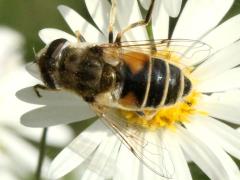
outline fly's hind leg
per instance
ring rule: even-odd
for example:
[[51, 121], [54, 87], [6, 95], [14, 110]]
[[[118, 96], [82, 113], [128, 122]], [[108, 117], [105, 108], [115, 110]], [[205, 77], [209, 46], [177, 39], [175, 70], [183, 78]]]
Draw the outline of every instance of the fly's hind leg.
[[39, 89], [44, 90], [48, 90], [49, 88], [45, 86], [40, 84], [35, 84], [37, 85], [33, 86], [33, 89], [36, 94], [40, 99], [42, 96], [39, 91]]
[[116, 0], [111, 0], [111, 9], [109, 19], [108, 33], [109, 31], [108, 37], [109, 43], [112, 43], [113, 41], [113, 28], [115, 23], [116, 15]]
[[148, 24], [150, 22], [151, 18], [154, 5], [155, 1], [156, 0], [151, 0], [151, 3], [146, 16], [145, 19], [143, 19], [134, 23], [131, 24], [124, 28], [122, 31], [118, 32], [117, 36], [115, 40], [115, 43], [120, 45], [121, 43], [121, 39], [124, 33], [136, 27], [140, 26], [144, 26]]

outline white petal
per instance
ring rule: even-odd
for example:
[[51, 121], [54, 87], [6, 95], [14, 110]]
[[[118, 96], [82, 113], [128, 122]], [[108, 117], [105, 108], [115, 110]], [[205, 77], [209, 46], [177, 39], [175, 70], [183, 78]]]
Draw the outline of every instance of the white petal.
[[235, 69], [228, 70], [212, 79], [206, 80], [199, 84], [197, 84], [197, 87], [198, 91], [203, 92], [211, 92], [224, 91], [233, 89], [238, 88], [240, 88], [240, 68], [233, 68]]
[[231, 94], [225, 93], [218, 93], [214, 94], [211, 96], [204, 96], [199, 103], [198, 108], [199, 109], [200, 109], [204, 112], [206, 112], [211, 116], [216, 118], [223, 119], [223, 120], [237, 124], [240, 124], [240, 118], [239, 120], [240, 114], [239, 107], [240, 101], [239, 96], [234, 96], [240, 94], [239, 92], [235, 92]]
[[87, 171], [86, 169], [84, 173], [81, 177], [81, 180], [106, 180], [102, 177], [101, 177], [97, 174], [87, 169]]
[[178, 132], [179, 141], [182, 147], [188, 155], [199, 167], [205, 173], [212, 179], [222, 179], [222, 177], [227, 177], [227, 173], [225, 171], [224, 167], [221, 162], [211, 149], [204, 144], [201, 140], [197, 138], [182, 127], [178, 127]]
[[105, 125], [102, 121], [98, 119], [97, 121], [96, 121], [80, 134], [72, 143], [68, 145], [68, 148], [75, 152], [80, 156], [86, 159], [92, 153], [88, 151], [93, 151], [110, 133], [111, 135], [111, 131]]
[[226, 47], [236, 41], [240, 38], [240, 15], [237, 15], [224, 22], [218, 26], [214, 29], [201, 40], [206, 43], [212, 47], [213, 48], [212, 53], [213, 53], [225, 47]]
[[182, 0], [163, 0], [164, 6], [169, 15], [169, 16], [173, 17], [177, 17], [179, 13], [181, 8]]
[[[138, 6], [138, 2], [136, 1], [129, 1], [123, 0], [119, 0], [115, 3], [117, 3], [117, 19], [121, 28], [122, 29], [131, 24], [132, 23], [142, 20], [142, 17]], [[127, 40], [146, 40], [148, 36], [147, 35], [145, 27], [141, 26], [133, 29], [127, 32], [124, 36]]]
[[105, 39], [103, 34], [97, 30], [97, 29], [84, 19], [76, 12], [67, 6], [61, 5], [57, 7], [59, 8], [58, 9], [71, 29], [75, 34], [78, 30], [81, 33], [88, 42], [103, 42], [107, 39]]
[[240, 63], [240, 53], [239, 55], [240, 47], [240, 41], [237, 42], [218, 52], [212, 56], [206, 61], [199, 66], [191, 75], [192, 75], [201, 80], [209, 79], [215, 77], [220, 74], [227, 70], [232, 68], [236, 66]]
[[224, 92], [214, 93], [209, 97], [213, 98], [210, 100], [214, 100], [217, 101], [221, 103], [226, 103], [224, 104], [232, 105], [240, 103], [240, 90], [238, 89], [236, 90], [235, 90]]
[[231, 6], [233, 2], [233, 0], [203, 0], [199, 1], [193, 0], [189, 0], [186, 4], [180, 17], [175, 28], [172, 38], [176, 39], [180, 38], [191, 39], [198, 39], [210, 30], [219, 23]]
[[153, 171], [160, 176], [171, 179], [172, 178], [173, 178], [175, 173], [175, 169], [170, 152], [164, 141], [164, 138], [162, 138], [162, 134], [166, 133], [162, 131], [158, 131], [160, 132], [146, 132], [145, 134], [141, 148], [142, 154], [142, 160], [146, 163], [146, 167], [143, 168], [148, 168], [147, 165]]
[[203, 118], [199, 121], [203, 121], [204, 125], [205, 126], [209, 128], [209, 130], [214, 136], [215, 141], [221, 145], [227, 152], [238, 159], [240, 159], [240, 134], [234, 129], [224, 123], [221, 122], [210, 117], [206, 117], [204, 118]]
[[118, 158], [116, 162], [117, 170], [117, 171], [115, 174], [113, 179], [116, 180], [121, 180], [125, 179], [138, 180], [139, 169], [140, 163], [139, 159], [132, 154], [129, 149], [127, 149], [125, 145], [122, 145], [120, 148]]
[[181, 60], [180, 64], [182, 64], [184, 68], [185, 67], [191, 67], [195, 64], [195, 60], [200, 61], [204, 61], [210, 57], [211, 53], [211, 47], [205, 43], [197, 40], [182, 39], [178, 39], [174, 40], [174, 38], [170, 43], [170, 47], [169, 45], [170, 50], [174, 52], [174, 54], [178, 56]]
[[[140, 129], [130, 128], [132, 127], [126, 128], [121, 128], [124, 124], [124, 120], [122, 116], [120, 116], [113, 111], [110, 111], [104, 115], [106, 118], [116, 120], [112, 123], [120, 123], [115, 125], [117, 126], [115, 127], [120, 127], [119, 133], [126, 144], [125, 144], [135, 155], [142, 162], [141, 167], [143, 164], [146, 168], [147, 167], [160, 176], [171, 178], [174, 173], [174, 165], [172, 164], [171, 157], [167, 150], [167, 149], [162, 142], [161, 136], [160, 136], [162, 131], [159, 131], [159, 133], [157, 133], [150, 131], [143, 131]], [[121, 176], [121, 172], [119, 175]]]
[[[74, 135], [74, 134], [71, 128], [66, 126], [56, 126], [48, 129], [47, 138], [47, 144], [53, 146], [65, 146], [73, 139]], [[40, 138], [42, 134], [42, 128], [37, 128], [39, 129], [33, 128], [28, 128], [24, 126], [20, 125], [17, 126], [19, 127], [15, 127], [17, 132], [18, 132], [23, 136], [30, 139], [35, 141], [38, 142], [40, 141]]]
[[71, 171], [75, 168], [81, 163], [82, 163], [84, 159], [79, 156], [74, 152], [69, 149], [70, 148], [65, 148], [65, 149], [61, 151], [58, 155], [53, 161], [49, 169], [48, 176], [49, 179], [57, 179], [63, 176]]
[[5, 170], [0, 170], [0, 179], [7, 180], [19, 180], [12, 172]]
[[65, 106], [67, 107], [61, 106], [44, 106], [46, 107], [39, 108], [28, 112], [22, 115], [21, 119], [21, 123], [26, 126], [31, 127], [46, 127], [58, 125], [63, 124], [67, 124], [80, 121], [89, 119], [95, 117], [95, 114], [86, 106]]
[[76, 137], [72, 143], [71, 143], [62, 151], [58, 155], [53, 161], [49, 169], [49, 178], [56, 179], [61, 177], [65, 175], [71, 171], [86, 160], [96, 149], [101, 142], [106, 137], [108, 132], [109, 132], [107, 128], [98, 120], [85, 130], [77, 137]]
[[8, 73], [13, 71], [22, 64], [23, 64], [23, 47], [24, 39], [22, 35], [18, 32], [8, 27], [1, 25], [0, 26], [0, 43], [1, 41], [0, 48], [0, 79]]
[[86, 5], [89, 12], [95, 23], [96, 25], [97, 23], [98, 28], [103, 32], [106, 37], [108, 37], [108, 29], [109, 19], [110, 7], [111, 9], [109, 2], [105, 0], [94, 0], [88, 1], [90, 0], [85, 0]]
[[[15, 97], [15, 91], [22, 88], [26, 86], [37, 84], [40, 81], [38, 81], [27, 73], [24, 67], [20, 67], [16, 69], [11, 73], [7, 74], [5, 78], [2, 77], [0, 82], [1, 86], [0, 91], [1, 96], [0, 111], [0, 124], [5, 125], [14, 129], [26, 137], [38, 142], [41, 136], [41, 130], [39, 129], [30, 129], [25, 127], [20, 124], [20, 117], [26, 112], [32, 109], [34, 109], [38, 107], [39, 106], [27, 103], [26, 103], [20, 100]], [[72, 133], [68, 130], [66, 130], [66, 134], [65, 137], [61, 137], [64, 135], [57, 137], [51, 137], [49, 143], [53, 145], [53, 144], [57, 145], [56, 144], [60, 143], [61, 145], [66, 143], [69, 139]], [[60, 128], [58, 132], [64, 128]], [[13, 110], [14, 108], [14, 112], [13, 114]]]
[[1, 42], [0, 49], [0, 61], [1, 65], [4, 64], [4, 57], [8, 57], [4, 55], [7, 55], [12, 54], [15, 50], [16, 52], [14, 53], [20, 53], [21, 55], [21, 52], [17, 52], [17, 50], [21, 49], [21, 45], [22, 46], [24, 41], [24, 37], [18, 32], [17, 31], [6, 26], [1, 25], [0, 28], [0, 38]]
[[73, 36], [63, 31], [57, 29], [51, 28], [46, 28], [39, 31], [39, 36], [44, 43], [47, 44], [51, 43], [54, 40], [62, 38], [66, 39], [71, 42], [77, 42], [77, 41], [76, 37]]
[[[239, 40], [240, 36], [240, 15], [237, 15], [224, 22], [215, 28], [204, 37], [201, 39], [199, 40], [207, 44], [211, 47], [211, 52], [212, 54], [223, 48], [228, 46], [238, 40]], [[193, 65], [198, 64], [202, 61], [204, 60], [204, 58], [195, 56], [195, 57], [191, 59], [188, 63], [189, 65]]]
[[[142, 156], [139, 157], [143, 157], [142, 161], [146, 161], [145, 163], [151, 162], [151, 165], [150, 163], [148, 164], [152, 166], [147, 166], [142, 162], [140, 165], [139, 174], [139, 176], [143, 179], [156, 179], [160, 178], [165, 179], [175, 179], [176, 172], [176, 168], [172, 158], [172, 155], [170, 150], [165, 141], [165, 137], [162, 137], [162, 131], [157, 131], [159, 132], [147, 133], [145, 134], [144, 139], [148, 139], [152, 141], [150, 142], [146, 142], [146, 144], [143, 143], [142, 147]], [[151, 148], [146, 148], [147, 146], [151, 146]], [[148, 160], [147, 162], [146, 159]], [[157, 166], [159, 167], [154, 167]]]
[[0, 131], [1, 144], [5, 149], [11, 159], [12, 160], [16, 161], [15, 164], [16, 162], [19, 166], [20, 164], [22, 168], [25, 169], [30, 172], [34, 172], [37, 166], [38, 156], [38, 151], [32, 146], [26, 142], [22, 139], [19, 138], [13, 134], [1, 128]]
[[[0, 99], [1, 103], [0, 104], [0, 122], [3, 123], [10, 124], [17, 123], [18, 125], [18, 122], [22, 114], [27, 111], [36, 107], [36, 105], [32, 105], [21, 101], [15, 97], [15, 91], [29, 85], [33, 84], [38, 83], [38, 81], [26, 72], [25, 68], [23, 67], [19, 67], [19, 69], [16, 69], [12, 72], [1, 78], [0, 82], [1, 86], [0, 91], [1, 96]], [[14, 112], [13, 114], [13, 110], [14, 108]]]
[[[21, 115], [27, 111], [28, 111], [37, 107], [38, 106], [34, 105], [23, 102], [15, 97], [15, 91], [29, 85], [38, 83], [40, 81], [38, 81], [26, 72], [25, 68], [23, 67], [19, 67], [19, 68], [8, 74], [1, 78], [0, 83], [1, 84], [0, 93], [2, 95], [0, 98], [1, 103], [0, 104], [0, 122], [6, 125], [11, 126], [15, 126], [13, 125], [20, 126], [19, 122]], [[14, 112], [13, 114], [13, 110], [14, 108]]]
[[175, 169], [174, 173], [174, 177], [178, 180], [190, 180], [192, 179], [190, 171], [188, 165], [181, 148], [177, 141], [176, 136], [175, 138], [176, 134], [174, 132], [168, 131], [164, 134], [164, 143], [166, 146], [168, 151], [171, 156], [172, 163], [174, 164], [174, 169]]
[[[6, 172], [13, 174], [11, 175], [15, 175], [22, 176], [20, 175], [26, 176], [26, 174], [28, 174], [32, 172], [30, 168], [30, 171], [28, 167], [27, 169], [25, 165], [24, 167], [24, 164], [18, 160], [14, 159], [16, 157], [11, 157], [11, 152], [10, 154], [6, 152], [6, 149], [3, 150], [5, 151], [1, 151], [0, 156], [1, 160], [0, 163], [0, 176], [3, 171], [8, 171]], [[20, 166], [21, 168], [23, 164], [24, 168], [24, 169], [19, 168]], [[2, 146], [2, 150], [4, 147], [5, 146]], [[26, 161], [24, 163], [26, 163], [27, 159]]]
[[[56, 146], [65, 146], [73, 139], [74, 135], [73, 131], [70, 127], [66, 126], [56, 126], [48, 129], [47, 142], [47, 144], [50, 144]], [[35, 130], [34, 128], [33, 130]]]
[[[158, 3], [162, 3], [164, 5], [162, 10], [168, 13], [169, 16], [173, 17], [177, 17], [179, 13], [181, 8], [182, 0], [159, 0], [155, 1], [155, 6]], [[146, 11], [149, 8], [151, 1], [152, 0], [140, 0], [141, 4]], [[161, 14], [161, 11], [160, 12]]]
[[[153, 179], [162, 179], [160, 180], [169, 179], [161, 176], [160, 176], [151, 170], [142, 163], [141, 164], [141, 160], [140, 163], [138, 173], [138, 180]], [[172, 176], [171, 179], [173, 179]]]
[[120, 140], [113, 134], [112, 133], [108, 135], [108, 136], [100, 145], [94, 154], [90, 162], [87, 167], [89, 169], [95, 173], [99, 176], [106, 178], [112, 178], [115, 172], [115, 165], [119, 149], [119, 148], [121, 144]]
[[[140, 2], [144, 9], [147, 10], [149, 8], [151, 1], [152, 0], [140, 0]], [[162, 1], [160, 0], [156, 1], [158, 2]]]
[[21, 118], [21, 122], [25, 125], [31, 127], [45, 127], [52, 126], [60, 124], [66, 124], [83, 120], [91, 118], [95, 116], [95, 113], [89, 108], [88, 104], [79, 97], [70, 93], [66, 92], [47, 91], [41, 90], [39, 91], [42, 96], [41, 98], [37, 97], [35, 93], [31, 87], [20, 90], [17, 93], [17, 97], [24, 101], [31, 103], [37, 104], [48, 105], [43, 107], [30, 111], [24, 114]]
[[32, 62], [28, 63], [27, 63], [25, 67], [28, 72], [29, 73], [34, 77], [37, 79], [41, 81], [41, 77], [39, 67], [36, 63]]
[[12, 165], [13, 167], [12, 162], [13, 161], [11, 161], [9, 156], [8, 156], [4, 153], [1, 152], [0, 155], [1, 160], [0, 163], [0, 168], [4, 167], [7, 168], [11, 168]]
[[[228, 176], [229, 177], [221, 177], [224, 179], [228, 179], [230, 180], [235, 179], [239, 179], [240, 177], [240, 172], [237, 166], [227, 153], [223, 150], [220, 146], [221, 143], [218, 143], [218, 139], [222, 139], [220, 140], [224, 142], [225, 140], [225, 136], [219, 135], [221, 134], [214, 135], [214, 129], [216, 129], [216, 126], [213, 130], [211, 124], [210, 127], [208, 121], [212, 121], [213, 120], [209, 118], [204, 119], [204, 118], [199, 117], [194, 120], [194, 122], [192, 119], [191, 123], [187, 123], [186, 125], [188, 130], [193, 134], [199, 138], [202, 139], [205, 144], [217, 157], [225, 168], [225, 172], [227, 172]], [[228, 144], [232, 142], [233, 141], [228, 141]], [[224, 130], [225, 128], [220, 131], [220, 132]], [[212, 125], [215, 126], [213, 122], [213, 124]], [[217, 138], [215, 137], [218, 136]], [[239, 144], [240, 140], [238, 143]], [[231, 133], [228, 136], [230, 135]]]
[[169, 16], [168, 16], [166, 11], [163, 5], [162, 1], [157, 0], [156, 2], [155, 0], [155, 5], [153, 10], [152, 19], [152, 28], [155, 40], [156, 39], [166, 39], [168, 38], [169, 24]]
[[[71, 128], [70, 128], [66, 126], [56, 126], [49, 128], [49, 129], [47, 137], [47, 144], [52, 146], [56, 146], [61, 147], [59, 146], [64, 146], [70, 142], [73, 138], [74, 134]], [[24, 126], [20, 124], [19, 119], [17, 119], [18, 122], [14, 122], [14, 121], [8, 124], [5, 123], [3, 124], [7, 127], [14, 129], [17, 133], [26, 138], [36, 142], [39, 142], [42, 135], [42, 128], [29, 128]]]
[[16, 96], [23, 101], [34, 104], [44, 105], [59, 106], [88, 106], [88, 105], [84, 100], [83, 102], [82, 98], [74, 93], [68, 92], [70, 91], [61, 90], [57, 91], [51, 90], [43, 90], [39, 89], [39, 93], [40, 93], [42, 97], [39, 98], [36, 94], [32, 87], [28, 87], [23, 89], [22, 89], [16, 93]]
[[[11, 72], [0, 78], [1, 85], [0, 92], [6, 94], [15, 94], [16, 90], [22, 88], [27, 87], [25, 86], [30, 86], [30, 85], [35, 83], [39, 83], [41, 81], [39, 81], [34, 78], [28, 73], [23, 65], [15, 69]], [[16, 83], [17, 82], [19, 83]]]

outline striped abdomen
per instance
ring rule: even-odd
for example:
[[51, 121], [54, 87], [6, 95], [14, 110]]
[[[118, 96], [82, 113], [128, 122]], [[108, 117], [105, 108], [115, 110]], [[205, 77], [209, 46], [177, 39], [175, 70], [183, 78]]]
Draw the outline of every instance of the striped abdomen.
[[162, 106], [174, 104], [180, 100], [190, 92], [191, 88], [191, 83], [190, 81], [177, 66], [168, 63], [162, 59], [154, 58], [150, 60], [149, 56], [138, 53], [137, 56], [135, 52], [134, 57], [139, 56], [131, 61], [132, 56], [128, 55], [123, 59], [123, 63], [121, 69], [121, 77], [122, 89], [120, 97], [119, 104], [120, 104], [128, 108], [156, 108]]

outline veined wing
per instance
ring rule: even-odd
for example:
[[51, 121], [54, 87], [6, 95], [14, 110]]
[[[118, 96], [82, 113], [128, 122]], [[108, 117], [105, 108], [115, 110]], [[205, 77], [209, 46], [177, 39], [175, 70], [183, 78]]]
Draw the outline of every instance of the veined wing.
[[211, 51], [211, 47], [205, 43], [197, 40], [181, 39], [159, 39], [155, 40], [151, 40], [129, 41], [124, 41], [120, 43], [122, 44], [118, 47], [122, 53], [124, 53], [130, 51], [140, 52], [151, 56], [155, 56], [163, 58], [166, 55], [165, 59], [169, 60], [168, 59], [167, 55], [174, 56], [181, 60], [181, 63], [187, 64], [189, 66], [196, 64], [205, 60], [210, 56]]
[[169, 152], [161, 139], [161, 135], [160, 131], [158, 132], [152, 132], [142, 128], [127, 123], [119, 113], [118, 110], [108, 109], [104, 111], [100, 110], [96, 107], [94, 107], [94, 111], [95, 110], [99, 116], [102, 116], [103, 122], [115, 132], [120, 139], [133, 154], [146, 166], [155, 173], [162, 177], [171, 179], [175, 171], [173, 163], [170, 156]]

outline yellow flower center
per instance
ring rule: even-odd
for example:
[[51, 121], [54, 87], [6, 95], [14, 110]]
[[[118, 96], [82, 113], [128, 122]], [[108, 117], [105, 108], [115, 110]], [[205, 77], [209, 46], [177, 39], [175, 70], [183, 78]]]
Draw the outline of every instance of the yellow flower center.
[[[182, 101], [170, 106], [166, 106], [158, 109], [157, 110], [154, 116], [150, 119], [146, 119], [143, 117], [132, 111], [128, 111], [122, 110], [120, 111], [122, 116], [124, 116], [126, 121], [130, 124], [143, 127], [152, 130], [154, 130], [165, 127], [173, 129], [175, 128], [175, 124], [178, 123], [188, 122], [190, 121], [189, 116], [194, 114], [196, 113], [203, 114], [207, 114], [204, 112], [196, 109], [195, 106], [199, 99], [201, 94], [194, 91], [193, 91]], [[145, 111], [144, 112], [145, 116], [151, 115], [152, 111], [147, 110]]]

